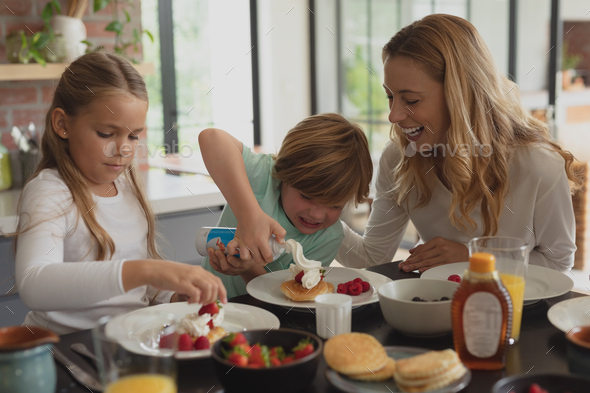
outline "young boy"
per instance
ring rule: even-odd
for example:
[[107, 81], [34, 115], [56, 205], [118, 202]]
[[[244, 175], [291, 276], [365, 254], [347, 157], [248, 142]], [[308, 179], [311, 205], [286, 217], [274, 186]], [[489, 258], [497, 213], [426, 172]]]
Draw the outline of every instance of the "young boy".
[[[209, 248], [209, 258], [204, 258], [203, 267], [221, 278], [228, 292], [228, 297], [246, 294], [246, 284], [254, 278], [269, 271], [287, 269], [292, 261], [292, 255], [284, 253], [274, 263], [268, 240], [274, 234], [279, 242], [283, 242], [285, 238], [294, 239], [302, 245], [306, 258], [321, 261], [323, 266], [327, 266], [333, 261], [344, 236], [339, 218], [343, 208], [351, 199], [360, 204], [366, 200], [372, 175], [372, 163], [365, 134], [359, 126], [348, 121], [338, 114], [321, 114], [306, 118], [288, 132], [277, 155], [256, 154], [226, 132], [218, 129], [205, 129], [199, 136], [201, 151], [208, 170], [228, 202], [218, 223], [219, 227], [237, 227], [234, 240], [228, 244], [228, 256]], [[240, 259], [234, 256], [236, 247], [240, 248]]]

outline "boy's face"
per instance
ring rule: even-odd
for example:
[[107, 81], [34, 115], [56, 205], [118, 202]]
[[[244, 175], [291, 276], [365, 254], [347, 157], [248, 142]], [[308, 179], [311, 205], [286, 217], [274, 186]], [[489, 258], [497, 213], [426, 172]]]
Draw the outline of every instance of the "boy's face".
[[322, 229], [326, 229], [336, 223], [346, 203], [346, 200], [334, 206], [326, 206], [316, 202], [298, 190], [283, 182], [281, 188], [281, 197], [283, 209], [291, 222], [301, 233], [308, 235], [312, 234]]

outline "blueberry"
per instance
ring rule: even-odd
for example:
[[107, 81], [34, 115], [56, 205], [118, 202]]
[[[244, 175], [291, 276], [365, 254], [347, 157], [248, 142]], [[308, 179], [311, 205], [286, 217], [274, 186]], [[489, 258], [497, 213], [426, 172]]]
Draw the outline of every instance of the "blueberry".
[[423, 300], [419, 297], [415, 297], [411, 300], [417, 302], [419, 302]]
[[444, 301], [451, 300], [449, 298], [445, 296], [446, 297], [443, 297], [439, 300]]
[[439, 300], [438, 299], [434, 299], [434, 300], [431, 301], [433, 302], [438, 302]]
[[420, 302], [427, 302], [427, 300], [421, 299]]

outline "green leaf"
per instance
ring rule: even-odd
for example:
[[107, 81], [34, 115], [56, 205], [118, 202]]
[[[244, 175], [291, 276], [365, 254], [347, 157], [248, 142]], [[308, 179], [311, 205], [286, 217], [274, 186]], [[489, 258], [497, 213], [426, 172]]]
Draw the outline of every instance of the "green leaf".
[[93, 44], [90, 42], [86, 40], [83, 40], [79, 42], [86, 44], [88, 47], [91, 47]]
[[46, 64], [46, 62], [42, 55], [36, 50], [31, 48], [29, 52], [29, 53], [37, 63], [41, 64], [43, 66], [47, 65]]
[[61, 7], [58, 1], [56, 0], [52, 0], [50, 3], [52, 4], [56, 12], [56, 13], [61, 14]]
[[39, 50], [40, 49], [44, 48], [49, 42], [50, 41], [50, 37], [47, 33], [37, 32], [33, 37], [31, 41], [31, 47]]
[[50, 2], [48, 3], [47, 3], [43, 9], [41, 17], [46, 22], [44, 23], [49, 23], [50, 20], [53, 15], [53, 10], [52, 3]]
[[149, 30], [145, 29], [142, 31], [149, 37], [151, 42], [152, 42], [153, 44], [154, 40], [152, 33]]
[[93, 9], [94, 12], [97, 12], [103, 9], [108, 5], [110, 1], [108, 0], [94, 0]]
[[133, 31], [134, 42], [136, 42], [140, 40], [140, 37], [139, 32], [137, 28], [134, 28]]
[[122, 33], [123, 25], [118, 21], [114, 21], [110, 23], [105, 27], [105, 31], [110, 31], [120, 34]]
[[131, 21], [131, 17], [127, 10], [125, 8], [123, 11], [126, 17], [126, 21], [129, 22]]

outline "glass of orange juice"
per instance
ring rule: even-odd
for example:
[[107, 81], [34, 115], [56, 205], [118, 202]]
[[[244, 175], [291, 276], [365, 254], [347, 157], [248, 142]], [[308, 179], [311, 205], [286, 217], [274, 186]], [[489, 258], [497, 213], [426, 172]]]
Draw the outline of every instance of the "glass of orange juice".
[[96, 355], [98, 359], [97, 364], [101, 381], [105, 388], [104, 393], [177, 393], [176, 374], [176, 362], [174, 356], [175, 348], [160, 350], [152, 356], [147, 356], [136, 354], [127, 350], [116, 334], [106, 327], [110, 317], [103, 317], [92, 331], [93, 341]]
[[529, 259], [529, 253], [527, 245], [523, 239], [511, 237], [493, 236], [473, 238], [468, 244], [470, 256], [474, 253], [481, 252], [489, 253], [495, 256], [496, 260], [496, 268], [500, 276], [502, 282], [508, 291], [511, 297], [513, 305], [513, 316], [510, 343], [513, 344], [518, 341], [520, 335], [525, 287], [526, 275]]

